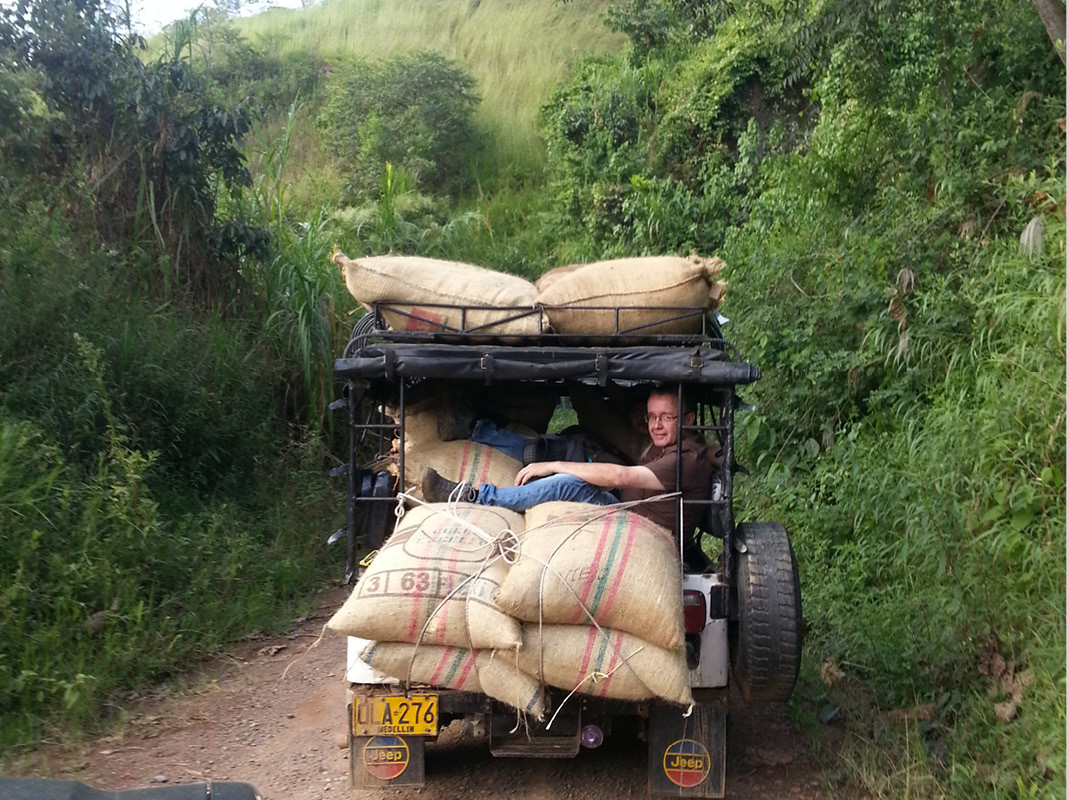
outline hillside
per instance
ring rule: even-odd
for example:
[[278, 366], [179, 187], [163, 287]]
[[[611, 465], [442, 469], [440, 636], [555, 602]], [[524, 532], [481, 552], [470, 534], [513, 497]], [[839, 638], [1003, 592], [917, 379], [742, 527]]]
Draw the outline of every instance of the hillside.
[[620, 52], [626, 39], [606, 28], [600, 18], [608, 4], [607, 0], [561, 3], [556, 0], [415, 0], [336, 0], [297, 11], [274, 9], [251, 18], [234, 20], [234, 26], [252, 45], [279, 56], [311, 51], [329, 62], [354, 56], [376, 59], [423, 49], [436, 50], [470, 71], [482, 100], [475, 114], [478, 124], [493, 136], [493, 169], [512, 169], [521, 175], [543, 166], [543, 147], [535, 125], [538, 109], [581, 58], [600, 52]]

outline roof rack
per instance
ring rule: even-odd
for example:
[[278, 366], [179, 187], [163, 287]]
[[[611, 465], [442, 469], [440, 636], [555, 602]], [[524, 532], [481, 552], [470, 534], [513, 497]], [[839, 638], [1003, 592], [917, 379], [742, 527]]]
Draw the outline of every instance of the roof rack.
[[[370, 341], [416, 344], [485, 344], [522, 346], [534, 344], [572, 347], [693, 346], [717, 346], [737, 357], [736, 349], [724, 339], [715, 315], [700, 307], [606, 306], [565, 306], [568, 314], [595, 314], [600, 323], [609, 318], [612, 322], [612, 330], [586, 333], [576, 332], [558, 333], [551, 328], [548, 316], [553, 307], [536, 306], [531, 308], [493, 306], [464, 306], [428, 303], [413, 304], [383, 301], [374, 303], [370, 311], [357, 323], [345, 352], [346, 357]], [[474, 311], [481, 320], [490, 312], [493, 321], [478, 324], [467, 324]], [[623, 319], [644, 318], [655, 317], [639, 324], [626, 324]], [[457, 326], [442, 322], [443, 318], [460, 320]], [[387, 312], [394, 321], [393, 327], [386, 323]], [[396, 320], [403, 320], [404, 329], [397, 329]], [[664, 328], [686, 331], [663, 333]]]

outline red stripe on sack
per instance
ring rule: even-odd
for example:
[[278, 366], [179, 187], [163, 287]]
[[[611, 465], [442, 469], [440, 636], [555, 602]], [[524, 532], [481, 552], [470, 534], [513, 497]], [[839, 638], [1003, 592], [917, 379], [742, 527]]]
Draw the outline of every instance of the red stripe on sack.
[[466, 441], [463, 452], [463, 464], [461, 470], [461, 479], [469, 481], [475, 488], [487, 482], [491, 466], [492, 456], [492, 449], [472, 441]]
[[475, 651], [467, 650], [467, 654], [464, 661], [464, 668], [458, 680], [453, 687], [458, 690], [463, 688], [466, 684], [475, 665], [476, 655]]
[[[450, 585], [445, 587], [445, 591], [441, 591], [442, 587], [438, 583], [438, 593], [429, 597], [433, 607], [428, 607], [428, 614], [433, 613], [440, 606], [434, 617], [437, 625], [436, 643], [443, 643], [447, 632], [451, 606], [461, 594], [465, 594], [462, 589], [447, 600], [439, 599], [438, 595], [448, 596], [454, 587]], [[455, 547], [449, 547], [450, 558], [446, 563], [447, 574], [454, 575], [458, 572], [457, 567], [459, 560], [459, 549]], [[457, 524], [453, 522], [446, 530], [446, 535], [451, 533]], [[470, 584], [466, 583], [466, 596], [469, 598]], [[466, 602], [463, 602], [463, 615], [465, 620]], [[440, 572], [436, 577], [440, 581]]]
[[587, 644], [579, 670], [578, 675], [579, 679], [585, 678], [596, 642], [598, 630], [594, 627], [589, 627], [587, 637]]
[[439, 660], [437, 665], [430, 677], [428, 683], [432, 685], [438, 685], [441, 675], [445, 670], [452, 657], [454, 648], [447, 647]]
[[[408, 612], [409, 614], [407, 629], [406, 641], [416, 643], [419, 641], [419, 636], [421, 632], [420, 619], [423, 615], [421, 609], [420, 597], [414, 594], [408, 595], [411, 599]], [[422, 534], [422, 532], [421, 527], [412, 535], [412, 539]]]
[[468, 473], [468, 465], [471, 455], [471, 445], [474, 443], [467, 441], [462, 449], [460, 463], [459, 476], [460, 480], [465, 479]]
[[621, 659], [620, 655], [622, 646], [623, 636], [621, 632], [614, 632], [613, 635], [615, 640], [607, 670], [608, 677], [602, 681], [602, 690], [599, 695], [603, 697], [608, 696], [608, 690], [614, 675], [615, 666], [619, 663]]
[[612, 514], [606, 514], [597, 544], [597, 548], [591, 563], [590, 573], [579, 594], [580, 605], [570, 620], [571, 624], [576, 624], [584, 618], [585, 613], [582, 607], [586, 605], [590, 593], [595, 582], [599, 564], [605, 548], [608, 537], [607, 535], [612, 525]]
[[478, 486], [487, 482], [493, 458], [493, 452], [489, 447], [483, 446], [480, 449], [484, 457], [484, 465], [479, 480]]
[[637, 533], [633, 525], [629, 524], [626, 528], [626, 534], [625, 545], [622, 556], [615, 570], [615, 579], [610, 585], [607, 596], [599, 605], [602, 613], [607, 614], [612, 607], [621, 585], [628, 565], [629, 558], [635, 542]]

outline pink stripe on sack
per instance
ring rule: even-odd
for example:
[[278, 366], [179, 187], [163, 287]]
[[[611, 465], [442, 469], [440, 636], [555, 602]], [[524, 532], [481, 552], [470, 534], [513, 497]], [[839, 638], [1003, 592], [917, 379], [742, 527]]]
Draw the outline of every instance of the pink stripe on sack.
[[587, 643], [585, 651], [578, 673], [579, 679], [583, 678], [587, 674], [589, 665], [594, 649], [598, 632], [595, 627], [590, 627], [587, 636]]
[[[428, 595], [429, 602], [428, 613], [432, 613], [441, 605], [434, 618], [437, 626], [437, 634], [434, 640], [437, 643], [443, 643], [448, 629], [448, 622], [451, 608], [463, 592], [456, 592], [447, 602], [437, 595], [448, 596], [454, 587], [450, 585], [446, 587], [441, 587], [441, 574], [449, 574], [455, 581], [459, 571], [457, 565], [459, 558], [459, 547], [449, 547], [449, 557], [445, 569], [438, 572], [437, 577], [437, 585], [438, 591], [436, 595], [432, 594]], [[468, 581], [466, 585], [466, 597], [469, 598], [472, 586]], [[469, 600], [461, 603], [464, 620], [466, 617], [466, 604]], [[451, 533], [454, 524], [446, 529], [446, 535]]]
[[[608, 534], [612, 525], [612, 513], [605, 516], [604, 524], [600, 533], [595, 554], [591, 561], [590, 573], [578, 596], [582, 606], [586, 605], [589, 595], [596, 580], [598, 569], [608, 538]], [[571, 624], [575, 624], [582, 620], [585, 611], [580, 606], [572, 616]]]
[[471, 450], [472, 442], [467, 442], [462, 449], [459, 474], [459, 479], [462, 480], [467, 476], [468, 465], [471, 454]]
[[610, 584], [607, 595], [599, 605], [601, 613], [607, 614], [612, 607], [626, 572], [630, 555], [638, 533], [632, 524], [627, 526], [624, 551], [615, 571], [616, 579]]
[[[421, 612], [421, 606], [420, 597], [416, 594], [410, 594], [409, 614], [406, 641], [414, 643], [418, 643], [421, 630], [420, 622]], [[412, 539], [422, 534], [421, 527], [413, 534]]]
[[420, 609], [419, 597], [415, 596], [412, 599], [410, 610], [406, 637], [405, 641], [416, 643], [421, 630], [419, 625]]
[[464, 661], [464, 668], [458, 680], [453, 687], [458, 690], [463, 688], [466, 684], [475, 665], [476, 657], [475, 651], [467, 650], [467, 654]]
[[428, 682], [432, 685], [438, 685], [441, 675], [445, 670], [452, 657], [454, 650], [452, 647], [446, 647], [439, 661]]
[[[463, 466], [460, 478], [467, 480], [476, 488], [487, 482], [492, 464], [492, 449], [472, 441], [468, 441], [465, 445], [464, 450]], [[468, 464], [470, 464], [468, 473]]]
[[481, 450], [484, 457], [484, 465], [479, 480], [479, 485], [486, 483], [489, 476], [493, 458], [493, 453], [491, 449], [483, 446]]

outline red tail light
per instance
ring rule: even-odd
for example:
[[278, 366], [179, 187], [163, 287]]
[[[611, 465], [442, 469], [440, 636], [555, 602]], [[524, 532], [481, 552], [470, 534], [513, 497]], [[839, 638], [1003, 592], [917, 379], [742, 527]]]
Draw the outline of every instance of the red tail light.
[[690, 634], [700, 633], [704, 629], [707, 618], [707, 609], [705, 596], [702, 592], [693, 590], [683, 591], [683, 605], [685, 633]]

